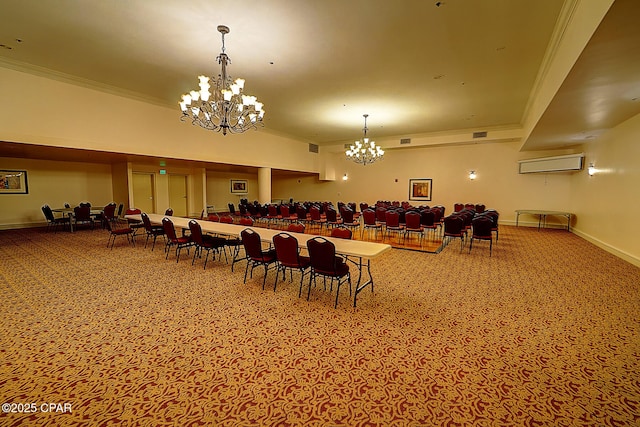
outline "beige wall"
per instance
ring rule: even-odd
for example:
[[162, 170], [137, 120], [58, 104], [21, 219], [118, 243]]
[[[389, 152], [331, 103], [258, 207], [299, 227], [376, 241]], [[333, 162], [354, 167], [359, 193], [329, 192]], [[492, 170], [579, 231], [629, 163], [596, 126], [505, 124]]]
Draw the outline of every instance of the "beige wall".
[[[518, 160], [559, 153], [539, 152], [534, 155], [518, 152], [519, 142], [479, 144], [449, 147], [428, 147], [387, 151], [384, 161], [365, 166], [359, 165], [345, 159], [343, 154], [332, 154], [337, 177], [335, 181], [320, 181], [316, 178], [301, 178], [297, 177], [275, 180], [273, 186], [273, 197], [293, 197], [297, 200], [323, 200], [372, 203], [378, 200], [388, 200], [409, 201], [409, 178], [431, 178], [433, 187], [432, 202], [411, 202], [415, 204], [444, 205], [449, 213], [453, 208], [454, 203], [482, 203], [499, 211], [503, 223], [515, 222], [515, 209], [539, 209], [570, 210], [570, 173], [529, 174], [525, 175], [518, 174]], [[470, 170], [476, 170], [477, 179], [472, 181], [467, 178]], [[346, 172], [349, 178], [346, 182], [341, 178]]]
[[223, 136], [180, 121], [180, 111], [176, 101], [175, 108], [163, 107], [22, 72], [0, 67], [0, 140], [45, 145], [172, 158], [313, 172], [317, 171], [317, 155], [309, 152], [307, 143], [261, 131], [253, 131], [235, 135]]
[[103, 206], [112, 201], [119, 203], [124, 200], [113, 200], [111, 165], [68, 162], [56, 162], [41, 160], [6, 158], [0, 158], [0, 168], [27, 170], [28, 185], [29, 193], [21, 195], [0, 194], [0, 228], [4, 229], [44, 224], [45, 220], [41, 210], [42, 205], [47, 204], [53, 208], [63, 207], [65, 202], [74, 207], [83, 201], [88, 201], [97, 206]]
[[[228, 211], [228, 203], [233, 203], [237, 209], [240, 200], [245, 198], [251, 201], [258, 200], [258, 179], [257, 174], [231, 173], [223, 172], [215, 172], [209, 171], [207, 174], [207, 205], [213, 205], [217, 212]], [[230, 180], [247, 180], [248, 184], [248, 194], [232, 194], [230, 190]]]
[[598, 245], [635, 264], [640, 266], [640, 234], [635, 226], [640, 208], [640, 116], [639, 114], [606, 133], [596, 140], [584, 146], [587, 164], [593, 162], [597, 170], [596, 175], [589, 177], [586, 172], [572, 176], [571, 195], [571, 209], [578, 214], [574, 232], [590, 240]]

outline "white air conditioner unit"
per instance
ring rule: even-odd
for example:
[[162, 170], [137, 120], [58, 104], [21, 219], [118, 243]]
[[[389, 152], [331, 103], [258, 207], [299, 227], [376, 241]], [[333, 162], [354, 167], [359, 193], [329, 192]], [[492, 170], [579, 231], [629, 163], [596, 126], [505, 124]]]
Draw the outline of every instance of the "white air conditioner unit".
[[519, 174], [571, 171], [583, 170], [584, 161], [584, 153], [576, 154], [541, 158], [522, 160], [519, 161]]

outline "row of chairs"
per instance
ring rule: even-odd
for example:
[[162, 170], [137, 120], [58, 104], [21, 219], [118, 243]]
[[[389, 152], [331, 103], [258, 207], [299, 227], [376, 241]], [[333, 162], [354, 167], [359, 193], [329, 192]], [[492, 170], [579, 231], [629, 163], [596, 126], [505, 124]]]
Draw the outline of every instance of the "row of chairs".
[[446, 239], [447, 243], [456, 238], [460, 238], [460, 250], [461, 252], [467, 239], [468, 233], [471, 233], [469, 249], [470, 254], [474, 240], [488, 240], [490, 243], [490, 256], [492, 256], [493, 234], [496, 233], [496, 242], [499, 237], [498, 221], [499, 213], [494, 210], [487, 210], [481, 213], [477, 213], [473, 210], [469, 209], [463, 209], [452, 214], [444, 218], [444, 229], [443, 238]]
[[[274, 293], [276, 290], [280, 273], [285, 281], [287, 269], [290, 273], [291, 281], [293, 281], [293, 270], [299, 271], [300, 275], [299, 297], [301, 298], [305, 275], [309, 275], [307, 297], [309, 301], [312, 284], [316, 285], [317, 277], [324, 277], [324, 287], [326, 291], [326, 279], [330, 280], [330, 291], [332, 291], [334, 282], [337, 282], [334, 308], [337, 307], [340, 289], [343, 284], [348, 283], [350, 295], [352, 294], [351, 276], [347, 258], [337, 255], [335, 246], [332, 242], [321, 236], [315, 237], [307, 241], [308, 256], [301, 255], [298, 240], [292, 235], [286, 232], [281, 232], [273, 237], [273, 247], [264, 250], [259, 234], [252, 229], [248, 228], [241, 232], [241, 238], [246, 254], [247, 263], [244, 279], [245, 284], [250, 269], [250, 277], [252, 277], [254, 268], [262, 266], [264, 268], [263, 289], [265, 288], [267, 274], [270, 269], [275, 269], [276, 275], [274, 286]], [[351, 237], [351, 231], [342, 227], [343, 238]], [[338, 237], [340, 233], [333, 233], [333, 237]]]
[[[341, 284], [348, 283], [352, 294], [349, 266], [345, 263], [347, 259], [335, 254], [335, 245], [323, 237], [316, 237], [308, 242], [309, 257], [301, 255], [296, 238], [287, 232], [280, 233], [273, 238], [273, 248], [263, 250], [260, 235], [251, 228], [243, 229], [240, 238], [215, 236], [203, 233], [201, 225], [195, 219], [189, 222], [189, 234], [178, 235], [172, 221], [166, 217], [162, 219], [162, 226], [152, 226], [147, 213], [140, 213], [146, 234], [145, 249], [149, 239], [153, 238], [152, 251], [158, 236], [166, 238], [165, 249], [167, 260], [172, 248], [175, 248], [176, 262], [179, 262], [181, 250], [195, 247], [191, 265], [204, 255], [203, 269], [205, 269], [211, 253], [214, 260], [217, 253], [220, 258], [224, 254], [227, 264], [228, 260], [225, 248], [232, 248], [232, 271], [235, 263], [243, 260], [247, 262], [244, 277], [245, 284], [249, 273], [252, 278], [254, 268], [264, 266], [263, 290], [265, 287], [268, 270], [276, 268], [275, 291], [281, 272], [284, 280], [288, 269], [293, 281], [293, 269], [301, 272], [299, 296], [301, 296], [305, 276], [309, 273], [309, 288], [306, 296], [309, 300], [312, 282], [315, 286], [317, 276], [331, 279], [330, 291], [333, 287], [333, 282], [337, 280], [336, 308]], [[134, 243], [134, 231], [130, 226], [114, 227], [110, 221], [109, 226], [111, 248], [118, 235], [126, 235], [130, 241]], [[351, 239], [352, 233], [348, 228], [340, 227], [331, 232], [333, 237]], [[305, 228], [303, 223], [291, 223], [287, 230], [291, 232], [303, 233]], [[251, 218], [243, 218], [239, 224], [249, 226], [254, 224]], [[233, 219], [229, 216], [223, 216], [216, 219], [222, 222], [232, 223]], [[245, 255], [244, 259], [239, 257], [240, 247], [244, 247]]]

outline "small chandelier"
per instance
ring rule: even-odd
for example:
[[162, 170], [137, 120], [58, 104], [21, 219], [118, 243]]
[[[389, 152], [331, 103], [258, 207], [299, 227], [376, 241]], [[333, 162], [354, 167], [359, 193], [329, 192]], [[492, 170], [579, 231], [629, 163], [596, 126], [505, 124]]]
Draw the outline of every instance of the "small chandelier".
[[380, 147], [376, 145], [374, 141], [369, 141], [367, 134], [368, 129], [366, 123], [368, 114], [364, 114], [365, 124], [363, 129], [364, 135], [362, 139], [354, 142], [346, 152], [346, 158], [353, 161], [356, 163], [366, 165], [374, 162], [378, 160], [382, 160], [384, 156], [384, 152]]
[[[228, 26], [220, 25], [216, 28], [222, 35], [222, 51], [216, 59], [223, 69], [216, 79], [203, 76], [199, 76], [200, 91], [193, 90], [189, 93], [181, 96], [183, 101], [179, 102], [182, 112], [181, 121], [191, 120], [192, 124], [200, 126], [205, 129], [220, 132], [225, 136], [227, 132], [236, 133], [241, 133], [251, 128], [255, 129], [259, 123], [261, 126], [264, 114], [263, 104], [257, 101], [256, 97], [243, 94], [244, 80], [239, 78], [234, 81], [227, 74], [227, 65], [231, 63], [230, 59], [225, 53], [224, 36], [230, 32]], [[214, 91], [210, 90], [213, 81]]]

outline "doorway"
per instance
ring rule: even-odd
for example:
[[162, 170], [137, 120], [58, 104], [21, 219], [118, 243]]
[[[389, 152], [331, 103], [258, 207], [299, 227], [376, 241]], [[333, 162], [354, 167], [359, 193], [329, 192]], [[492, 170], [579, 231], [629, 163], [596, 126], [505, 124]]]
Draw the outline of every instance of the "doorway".
[[183, 175], [169, 174], [169, 203], [174, 212], [174, 216], [187, 217], [188, 215], [187, 175]]
[[134, 172], [132, 175], [133, 193], [133, 202], [135, 206], [131, 206], [131, 208], [137, 208], [146, 213], [155, 213], [154, 193], [154, 178], [153, 174], [143, 173], [138, 173]]

